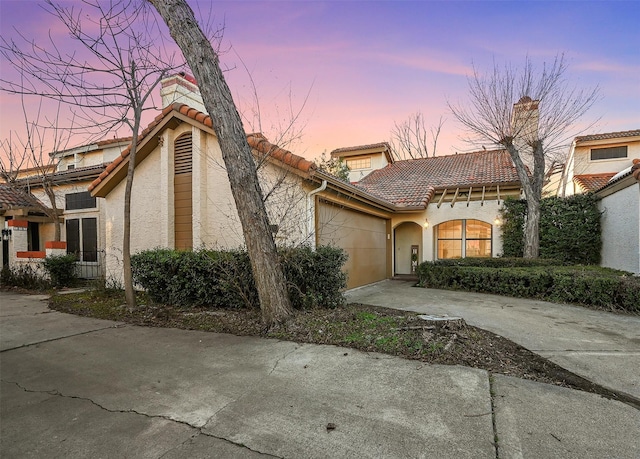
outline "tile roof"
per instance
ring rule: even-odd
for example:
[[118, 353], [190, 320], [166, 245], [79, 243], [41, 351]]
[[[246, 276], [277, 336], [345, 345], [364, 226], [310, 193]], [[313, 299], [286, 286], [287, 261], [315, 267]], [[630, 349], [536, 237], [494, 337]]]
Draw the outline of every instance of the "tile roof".
[[19, 190], [8, 184], [0, 184], [0, 210], [17, 209], [34, 207], [33, 201], [37, 198], [31, 196], [31, 198], [24, 192]]
[[601, 186], [597, 189], [592, 191], [599, 191], [604, 189], [611, 185], [616, 183], [627, 177], [631, 176], [640, 183], [640, 157], [632, 160], [632, 166], [622, 171], [615, 174], [608, 182]]
[[620, 138], [636, 136], [640, 136], [640, 128], [635, 130], [622, 131], [614, 132], [597, 134], [581, 136], [576, 137], [575, 140], [576, 144], [582, 142], [598, 140], [604, 140]]
[[[290, 167], [301, 170], [303, 172], [308, 172], [316, 167], [314, 163], [268, 142], [265, 137], [260, 134], [248, 134], [247, 140], [251, 147], [275, 160], [279, 161]], [[168, 116], [175, 112], [187, 117], [210, 128], [214, 127], [210, 116], [184, 104], [180, 103], [174, 103], [164, 108], [160, 114], [139, 134], [138, 140], [139, 146], [152, 130], [153, 130]], [[91, 184], [88, 188], [90, 192], [107, 179], [107, 178], [121, 163], [127, 159], [130, 153], [131, 146], [129, 146], [110, 164], [106, 168]]]
[[415, 207], [427, 205], [434, 195], [436, 190], [447, 188], [520, 183], [517, 172], [507, 150], [492, 150], [453, 155], [398, 161], [381, 169], [374, 171], [359, 182], [357, 186], [373, 195], [387, 200], [399, 207]]
[[381, 142], [379, 143], [371, 144], [356, 146], [339, 148], [332, 151], [330, 156], [334, 156], [341, 153], [345, 153], [353, 151], [365, 150], [370, 149], [382, 149], [391, 150], [389, 143], [385, 142]]
[[612, 172], [613, 173], [587, 174], [579, 175], [575, 175], [573, 179], [583, 190], [588, 191], [594, 191], [606, 185], [609, 181], [616, 173]]

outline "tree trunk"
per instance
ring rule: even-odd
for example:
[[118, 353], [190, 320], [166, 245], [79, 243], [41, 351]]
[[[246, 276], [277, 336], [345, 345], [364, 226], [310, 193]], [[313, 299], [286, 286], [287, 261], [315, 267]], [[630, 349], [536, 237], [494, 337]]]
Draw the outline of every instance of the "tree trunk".
[[137, 148], [138, 133], [140, 122], [140, 115], [134, 115], [136, 118], [134, 122], [133, 134], [129, 156], [129, 162], [125, 187], [124, 205], [123, 226], [123, 272], [126, 304], [131, 308], [136, 306], [135, 292], [133, 287], [133, 283], [131, 265], [131, 251], [130, 247], [131, 235], [131, 194], [133, 182], [135, 166], [135, 159]]
[[287, 291], [285, 279], [271, 232], [252, 154], [246, 138], [242, 123], [219, 65], [219, 58], [197, 24], [193, 12], [184, 0], [150, 0], [168, 26], [172, 36], [182, 51], [198, 83], [207, 110], [213, 121], [213, 127], [218, 138], [243, 232], [259, 297], [263, 320], [266, 325], [271, 326], [286, 319], [293, 313]]
[[540, 200], [532, 196], [527, 198], [527, 212], [524, 231], [524, 247], [523, 258], [537, 258], [539, 255], [539, 227], [541, 211], [540, 210]]
[[[527, 217], [525, 222], [524, 235], [524, 245], [523, 258], [537, 258], [539, 255], [539, 224], [540, 218], [541, 184], [544, 177], [539, 178], [540, 169], [544, 175], [544, 157], [540, 165], [540, 160], [537, 156], [533, 159], [535, 163], [533, 176], [529, 178], [528, 169], [523, 162], [518, 149], [512, 142], [508, 142], [505, 146], [512, 159], [522, 185], [527, 203]], [[538, 148], [534, 152], [539, 153]], [[539, 148], [541, 152], [541, 143]]]

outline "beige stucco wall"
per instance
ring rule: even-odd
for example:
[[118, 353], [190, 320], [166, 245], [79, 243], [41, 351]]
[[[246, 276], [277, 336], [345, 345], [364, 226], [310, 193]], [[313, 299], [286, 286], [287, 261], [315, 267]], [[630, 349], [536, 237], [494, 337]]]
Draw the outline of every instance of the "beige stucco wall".
[[[420, 226], [422, 233], [419, 255], [421, 261], [432, 261], [436, 259], [436, 252], [435, 227], [439, 224], [449, 220], [466, 219], [476, 219], [492, 225], [492, 257], [502, 255], [501, 225], [495, 221], [499, 216], [503, 201], [487, 200], [482, 205], [480, 201], [470, 201], [469, 206], [464, 202], [458, 202], [453, 207], [448, 203], [444, 203], [438, 208], [435, 202], [430, 204], [424, 212], [402, 215], [396, 215], [392, 217], [392, 225], [395, 231], [403, 222], [412, 222]], [[404, 238], [397, 239], [397, 232], [394, 244], [395, 263], [394, 268], [399, 274], [405, 262], [404, 258], [414, 243]], [[429, 226], [424, 227], [427, 221]]]
[[[176, 138], [186, 132], [192, 132], [193, 152], [192, 198], [193, 210], [193, 248], [235, 248], [243, 246], [243, 235], [219, 145], [214, 135], [182, 122], [175, 130], [167, 129], [162, 132], [162, 141], [149, 156], [136, 167], [132, 196], [131, 254], [156, 247], [175, 247], [173, 199], [173, 146]], [[275, 241], [281, 245], [294, 245], [308, 240], [306, 224], [307, 206], [307, 188], [302, 179], [290, 171], [286, 171], [266, 161], [258, 171], [265, 195], [269, 194], [266, 204], [271, 224], [279, 226]], [[105, 231], [108, 275], [121, 280], [124, 187], [126, 182], [122, 180], [105, 199]]]
[[598, 208], [602, 212], [601, 223], [602, 248], [601, 253], [601, 266], [613, 268], [631, 272], [640, 275], [640, 183], [636, 181], [632, 185], [603, 198], [598, 202]]

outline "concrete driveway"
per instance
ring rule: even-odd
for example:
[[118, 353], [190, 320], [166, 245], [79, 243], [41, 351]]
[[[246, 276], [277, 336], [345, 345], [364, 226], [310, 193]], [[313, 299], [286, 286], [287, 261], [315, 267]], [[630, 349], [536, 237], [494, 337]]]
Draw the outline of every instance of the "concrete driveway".
[[498, 375], [463, 367], [429, 365], [383, 355], [361, 353], [350, 349], [172, 329], [154, 329], [83, 318], [50, 311], [41, 298], [0, 292], [0, 450], [3, 458], [42, 457], [256, 458], [261, 457], [304, 458], [496, 458], [520, 457], [631, 458], [640, 457], [640, 439], [637, 434], [640, 412], [632, 407], [591, 394]]
[[411, 282], [385, 281], [347, 292], [349, 301], [432, 314], [446, 315], [463, 317], [467, 323], [488, 330], [505, 337], [575, 373], [605, 387], [631, 395], [640, 401], [640, 317], [593, 310], [581, 307], [533, 300], [505, 297], [494, 295], [413, 287]]

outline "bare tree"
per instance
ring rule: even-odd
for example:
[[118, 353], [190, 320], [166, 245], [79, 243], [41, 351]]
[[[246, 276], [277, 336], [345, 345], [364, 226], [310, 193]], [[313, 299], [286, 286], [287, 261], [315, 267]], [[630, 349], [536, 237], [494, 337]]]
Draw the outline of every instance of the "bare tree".
[[[59, 158], [49, 152], [49, 148], [58, 151], [65, 149], [69, 141], [69, 131], [57, 128], [56, 122], [61, 108], [59, 103], [56, 115], [56, 120], [41, 121], [41, 115], [42, 103], [38, 104], [37, 113], [32, 117], [28, 114], [25, 104], [25, 97], [21, 96], [21, 104], [25, 127], [24, 139], [17, 133], [10, 133], [8, 138], [0, 141], [0, 150], [4, 154], [0, 154], [0, 178], [13, 189], [23, 193], [24, 197], [36, 208], [52, 220], [54, 227], [54, 239], [59, 242], [61, 238], [61, 211], [58, 207], [58, 197], [56, 193], [56, 174]], [[32, 194], [33, 188], [42, 190], [47, 199], [49, 206]]]
[[539, 254], [539, 232], [540, 204], [547, 160], [554, 157], [566, 144], [568, 140], [584, 130], [574, 125], [588, 110], [598, 98], [598, 88], [580, 89], [570, 84], [566, 79], [567, 65], [564, 55], [560, 54], [550, 63], [544, 63], [541, 70], [536, 69], [528, 56], [522, 68], [515, 68], [511, 65], [501, 66], [494, 64], [492, 71], [482, 76], [475, 68], [473, 75], [468, 79], [470, 100], [468, 105], [447, 104], [458, 121], [464, 125], [471, 135], [468, 141], [478, 146], [484, 143], [500, 146], [508, 151], [515, 166], [522, 185], [527, 202], [527, 216], [524, 232], [524, 258], [536, 258]]
[[184, 0], [150, 0], [168, 26], [171, 34], [182, 51], [199, 84], [206, 108], [213, 121], [213, 127], [219, 140], [232, 191], [238, 212], [259, 296], [263, 320], [268, 327], [283, 321], [293, 313], [286, 287], [285, 279], [271, 232], [253, 157], [237, 110], [219, 64], [219, 57], [203, 33], [194, 16], [193, 12]]
[[131, 208], [131, 193], [142, 113], [152, 107], [148, 102], [160, 80], [169, 72], [177, 68], [171, 55], [165, 53], [162, 46], [163, 38], [154, 21], [147, 16], [148, 10], [141, 1], [129, 0], [105, 2], [98, 0], [83, 0], [78, 9], [74, 5], [66, 7], [47, 0], [46, 9], [65, 27], [76, 46], [66, 52], [51, 37], [47, 48], [21, 35], [21, 44], [1, 38], [0, 51], [21, 75], [20, 82], [0, 80], [1, 89], [11, 93], [35, 95], [59, 101], [71, 107], [78, 122], [83, 125], [85, 132], [103, 137], [105, 133], [126, 125], [133, 136], [128, 152], [129, 160], [124, 199], [123, 263], [126, 303], [134, 307], [135, 301], [130, 260]]
[[438, 139], [443, 125], [444, 125], [444, 118], [440, 117], [438, 124], [427, 129], [424, 117], [422, 113], [419, 111], [409, 116], [406, 120], [399, 122], [394, 122], [394, 126], [391, 132], [391, 141], [394, 156], [399, 160], [425, 158], [436, 155]]

